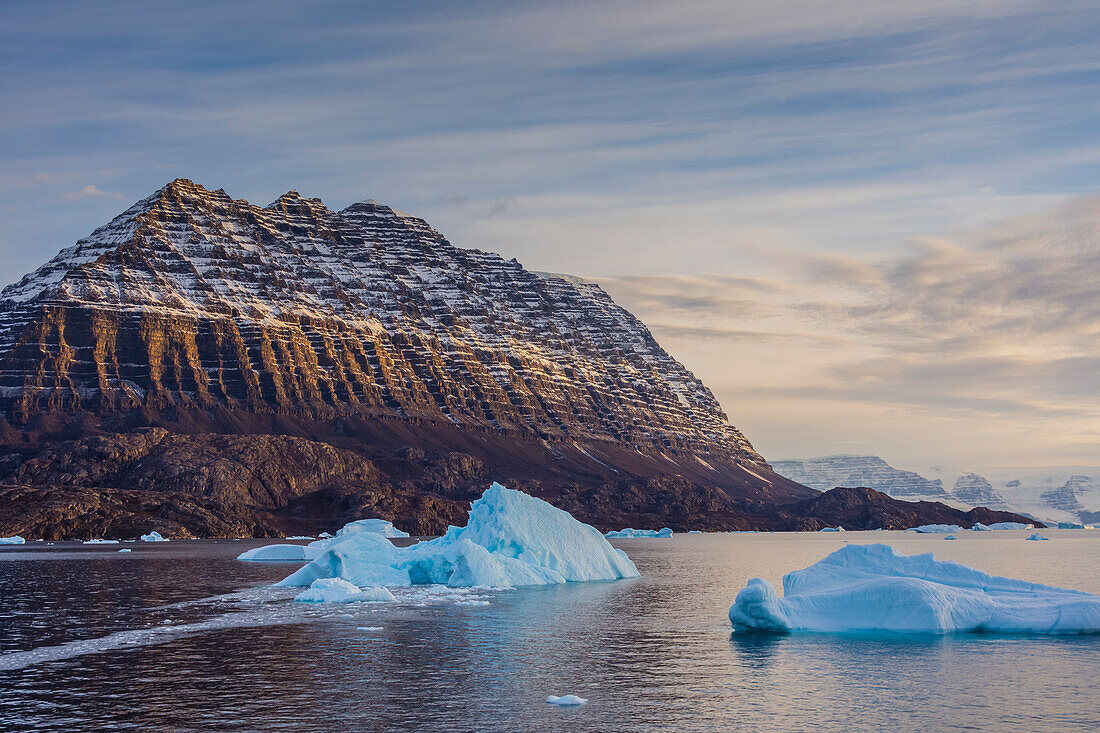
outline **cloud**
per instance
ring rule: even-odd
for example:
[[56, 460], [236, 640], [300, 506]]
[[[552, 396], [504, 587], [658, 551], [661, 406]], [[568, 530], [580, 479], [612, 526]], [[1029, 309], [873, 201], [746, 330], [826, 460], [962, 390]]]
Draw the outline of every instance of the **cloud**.
[[60, 195], [66, 200], [75, 201], [79, 201], [95, 199], [101, 199], [124, 200], [125, 196], [119, 193], [110, 191], [103, 191], [99, 189], [93, 184], [89, 184], [76, 191], [64, 192]]
[[713, 387], [735, 422], [769, 438], [772, 456], [824, 453], [837, 434], [881, 454], [892, 445], [901, 459], [997, 463], [1058, 461], [1088, 463], [1100, 458], [1100, 443], [1090, 430], [1100, 419], [1100, 196], [1089, 196], [1039, 215], [1014, 218], [952, 239], [935, 237], [913, 239], [906, 254], [888, 259], [831, 254], [818, 258], [775, 253], [771, 278], [694, 277], [622, 277], [602, 280], [613, 296], [651, 326], [659, 340]]

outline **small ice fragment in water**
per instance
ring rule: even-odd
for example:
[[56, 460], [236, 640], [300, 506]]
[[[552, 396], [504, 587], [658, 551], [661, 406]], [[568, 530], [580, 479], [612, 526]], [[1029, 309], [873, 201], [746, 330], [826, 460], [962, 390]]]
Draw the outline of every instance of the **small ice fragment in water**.
[[958, 538], [953, 534], [948, 534], [942, 539], [947, 540], [955, 540]]
[[312, 540], [315, 538], [311, 536], [297, 535], [299, 536], [288, 536], [283, 539], [289, 540]]
[[355, 629], [362, 631], [380, 631], [384, 629], [384, 627], [378, 626], [360, 626]]
[[132, 550], [128, 548], [124, 548], [117, 551], [120, 553], [128, 553], [132, 552]]
[[1048, 538], [1037, 533], [1034, 533], [1025, 539], [1032, 541], [1048, 541]]
[[843, 532], [846, 530], [841, 526], [836, 527], [827, 527], [823, 528], [818, 532]]
[[83, 542], [82, 544], [88, 545], [111, 544], [119, 544], [119, 540], [115, 539], [91, 539]]
[[294, 600], [298, 602], [319, 603], [376, 602], [391, 602], [396, 600], [393, 594], [385, 588], [377, 587], [371, 587], [361, 588], [341, 578], [327, 578], [315, 580], [308, 589], [298, 594]]
[[572, 694], [568, 694], [563, 696], [559, 696], [551, 695], [547, 697], [547, 703], [562, 706], [579, 706], [587, 703], [587, 699]]

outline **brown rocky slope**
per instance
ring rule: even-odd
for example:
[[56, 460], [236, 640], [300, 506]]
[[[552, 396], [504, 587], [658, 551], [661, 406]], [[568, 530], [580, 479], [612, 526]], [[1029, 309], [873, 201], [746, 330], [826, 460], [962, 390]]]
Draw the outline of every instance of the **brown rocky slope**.
[[817, 492], [776, 474], [728, 419], [708, 389], [658, 345], [646, 327], [592, 283], [532, 273], [494, 254], [456, 248], [423, 221], [369, 200], [337, 212], [292, 191], [262, 209], [182, 179], [172, 182], [0, 293], [0, 531], [34, 537], [132, 536], [154, 527], [172, 536], [273, 535], [319, 531], [362, 516], [382, 516], [415, 533], [433, 534], [464, 518], [466, 505], [493, 480], [538, 494], [600, 528], [667, 525], [677, 529], [814, 528], [815, 521], [778, 508], [815, 497]]

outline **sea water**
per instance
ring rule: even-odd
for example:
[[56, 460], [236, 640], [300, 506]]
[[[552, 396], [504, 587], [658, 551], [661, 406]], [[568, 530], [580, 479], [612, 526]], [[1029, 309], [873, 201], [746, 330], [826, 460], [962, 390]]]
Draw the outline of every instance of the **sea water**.
[[[1100, 638], [979, 635], [907, 637], [864, 635], [732, 633], [727, 609], [746, 580], [760, 575], [779, 587], [784, 572], [809, 565], [846, 543], [887, 542], [903, 553], [928, 552], [996, 574], [1100, 593], [1100, 530], [1043, 530], [1052, 542], [1026, 542], [1027, 531], [964, 533], [951, 543], [936, 535], [883, 532], [676, 535], [671, 539], [616, 540], [643, 573], [638, 579], [513, 590], [396, 588], [398, 603], [294, 604], [296, 590], [267, 587], [298, 567], [292, 563], [238, 563], [236, 555], [261, 541], [182, 541], [128, 544], [131, 554], [110, 546], [37, 542], [0, 549], [0, 730], [327, 731], [414, 730], [449, 731], [644, 731], [648, 730], [831, 731], [1092, 731], [1100, 729]], [[586, 697], [588, 705], [568, 709], [546, 704], [548, 694]]]

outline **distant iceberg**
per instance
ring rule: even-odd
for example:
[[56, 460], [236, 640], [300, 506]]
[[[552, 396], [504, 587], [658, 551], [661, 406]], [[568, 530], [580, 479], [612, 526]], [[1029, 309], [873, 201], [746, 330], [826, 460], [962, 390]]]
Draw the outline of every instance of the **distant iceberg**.
[[146, 542], [168, 542], [169, 540], [165, 538], [156, 531], [153, 531], [148, 534], [142, 535], [140, 536], [140, 540]]
[[946, 534], [965, 531], [962, 527], [957, 525], [937, 524], [930, 524], [911, 528], [907, 531], [919, 533], [942, 533]]
[[562, 706], [579, 706], [587, 703], [587, 699], [571, 694], [560, 696], [551, 695], [547, 697], [547, 703]]
[[1034, 528], [1034, 524], [1028, 524], [1016, 522], [999, 522], [987, 526], [989, 530], [1017, 530], [1030, 529]]
[[819, 530], [819, 532], [844, 532], [846, 531], [841, 525], [836, 527], [826, 527]]
[[375, 518], [354, 521], [347, 524], [335, 534], [337, 537], [364, 532], [369, 532], [379, 534], [384, 537], [391, 538], [408, 538], [410, 534], [395, 528], [392, 522]]
[[673, 534], [672, 530], [666, 527], [659, 530], [643, 530], [628, 528], [616, 531], [609, 531], [604, 536], [610, 539], [637, 538], [671, 538]]
[[554, 584], [574, 581], [611, 580], [638, 576], [638, 570], [623, 551], [613, 548], [595, 528], [577, 521], [571, 515], [539, 499], [495, 483], [472, 505], [466, 527], [450, 527], [443, 537], [406, 547], [398, 547], [379, 534], [365, 531], [337, 538], [320, 556], [284, 580], [279, 586], [304, 587], [321, 578], [342, 578], [357, 586], [398, 586], [444, 584], [453, 587], [508, 587]]
[[82, 542], [82, 544], [88, 545], [111, 544], [119, 544], [119, 540], [115, 539], [90, 539]]
[[960, 564], [934, 560], [932, 553], [904, 557], [888, 545], [848, 545], [807, 568], [789, 573], [783, 579], [784, 595], [781, 599], [767, 581], [754, 577], [738, 595], [728, 614], [733, 626], [773, 631], [808, 631], [833, 632], [886, 631], [900, 633], [1000, 632], [1057, 634], [1100, 633], [1100, 596], [991, 575]]
[[946, 540], [957, 540], [957, 537], [953, 534], [946, 534], [943, 539]]
[[0, 537], [0, 545], [20, 545], [25, 543], [25, 539], [21, 536], [15, 535], [16, 536], [4, 537]]
[[308, 589], [298, 594], [294, 600], [298, 602], [319, 603], [378, 602], [391, 602], [396, 601], [395, 596], [385, 588], [379, 587], [371, 587], [361, 588], [345, 580], [338, 578], [327, 578], [314, 581]]
[[973, 531], [989, 531], [992, 529], [986, 525], [979, 522], [972, 526], [971, 529]]
[[[372, 534], [385, 538], [408, 538], [409, 534], [398, 529], [390, 522], [382, 519], [364, 519], [351, 522], [340, 529], [335, 536], [325, 533], [318, 535], [319, 539], [305, 545], [279, 544], [269, 545], [249, 550], [239, 555], [237, 559], [243, 561], [304, 562], [315, 560], [331, 547], [352, 537], [364, 534]], [[289, 537], [285, 539], [312, 539], [308, 537]]]
[[1033, 533], [1033, 534], [1026, 538], [1027, 540], [1034, 541], [1048, 541], [1048, 538], [1037, 533]]

